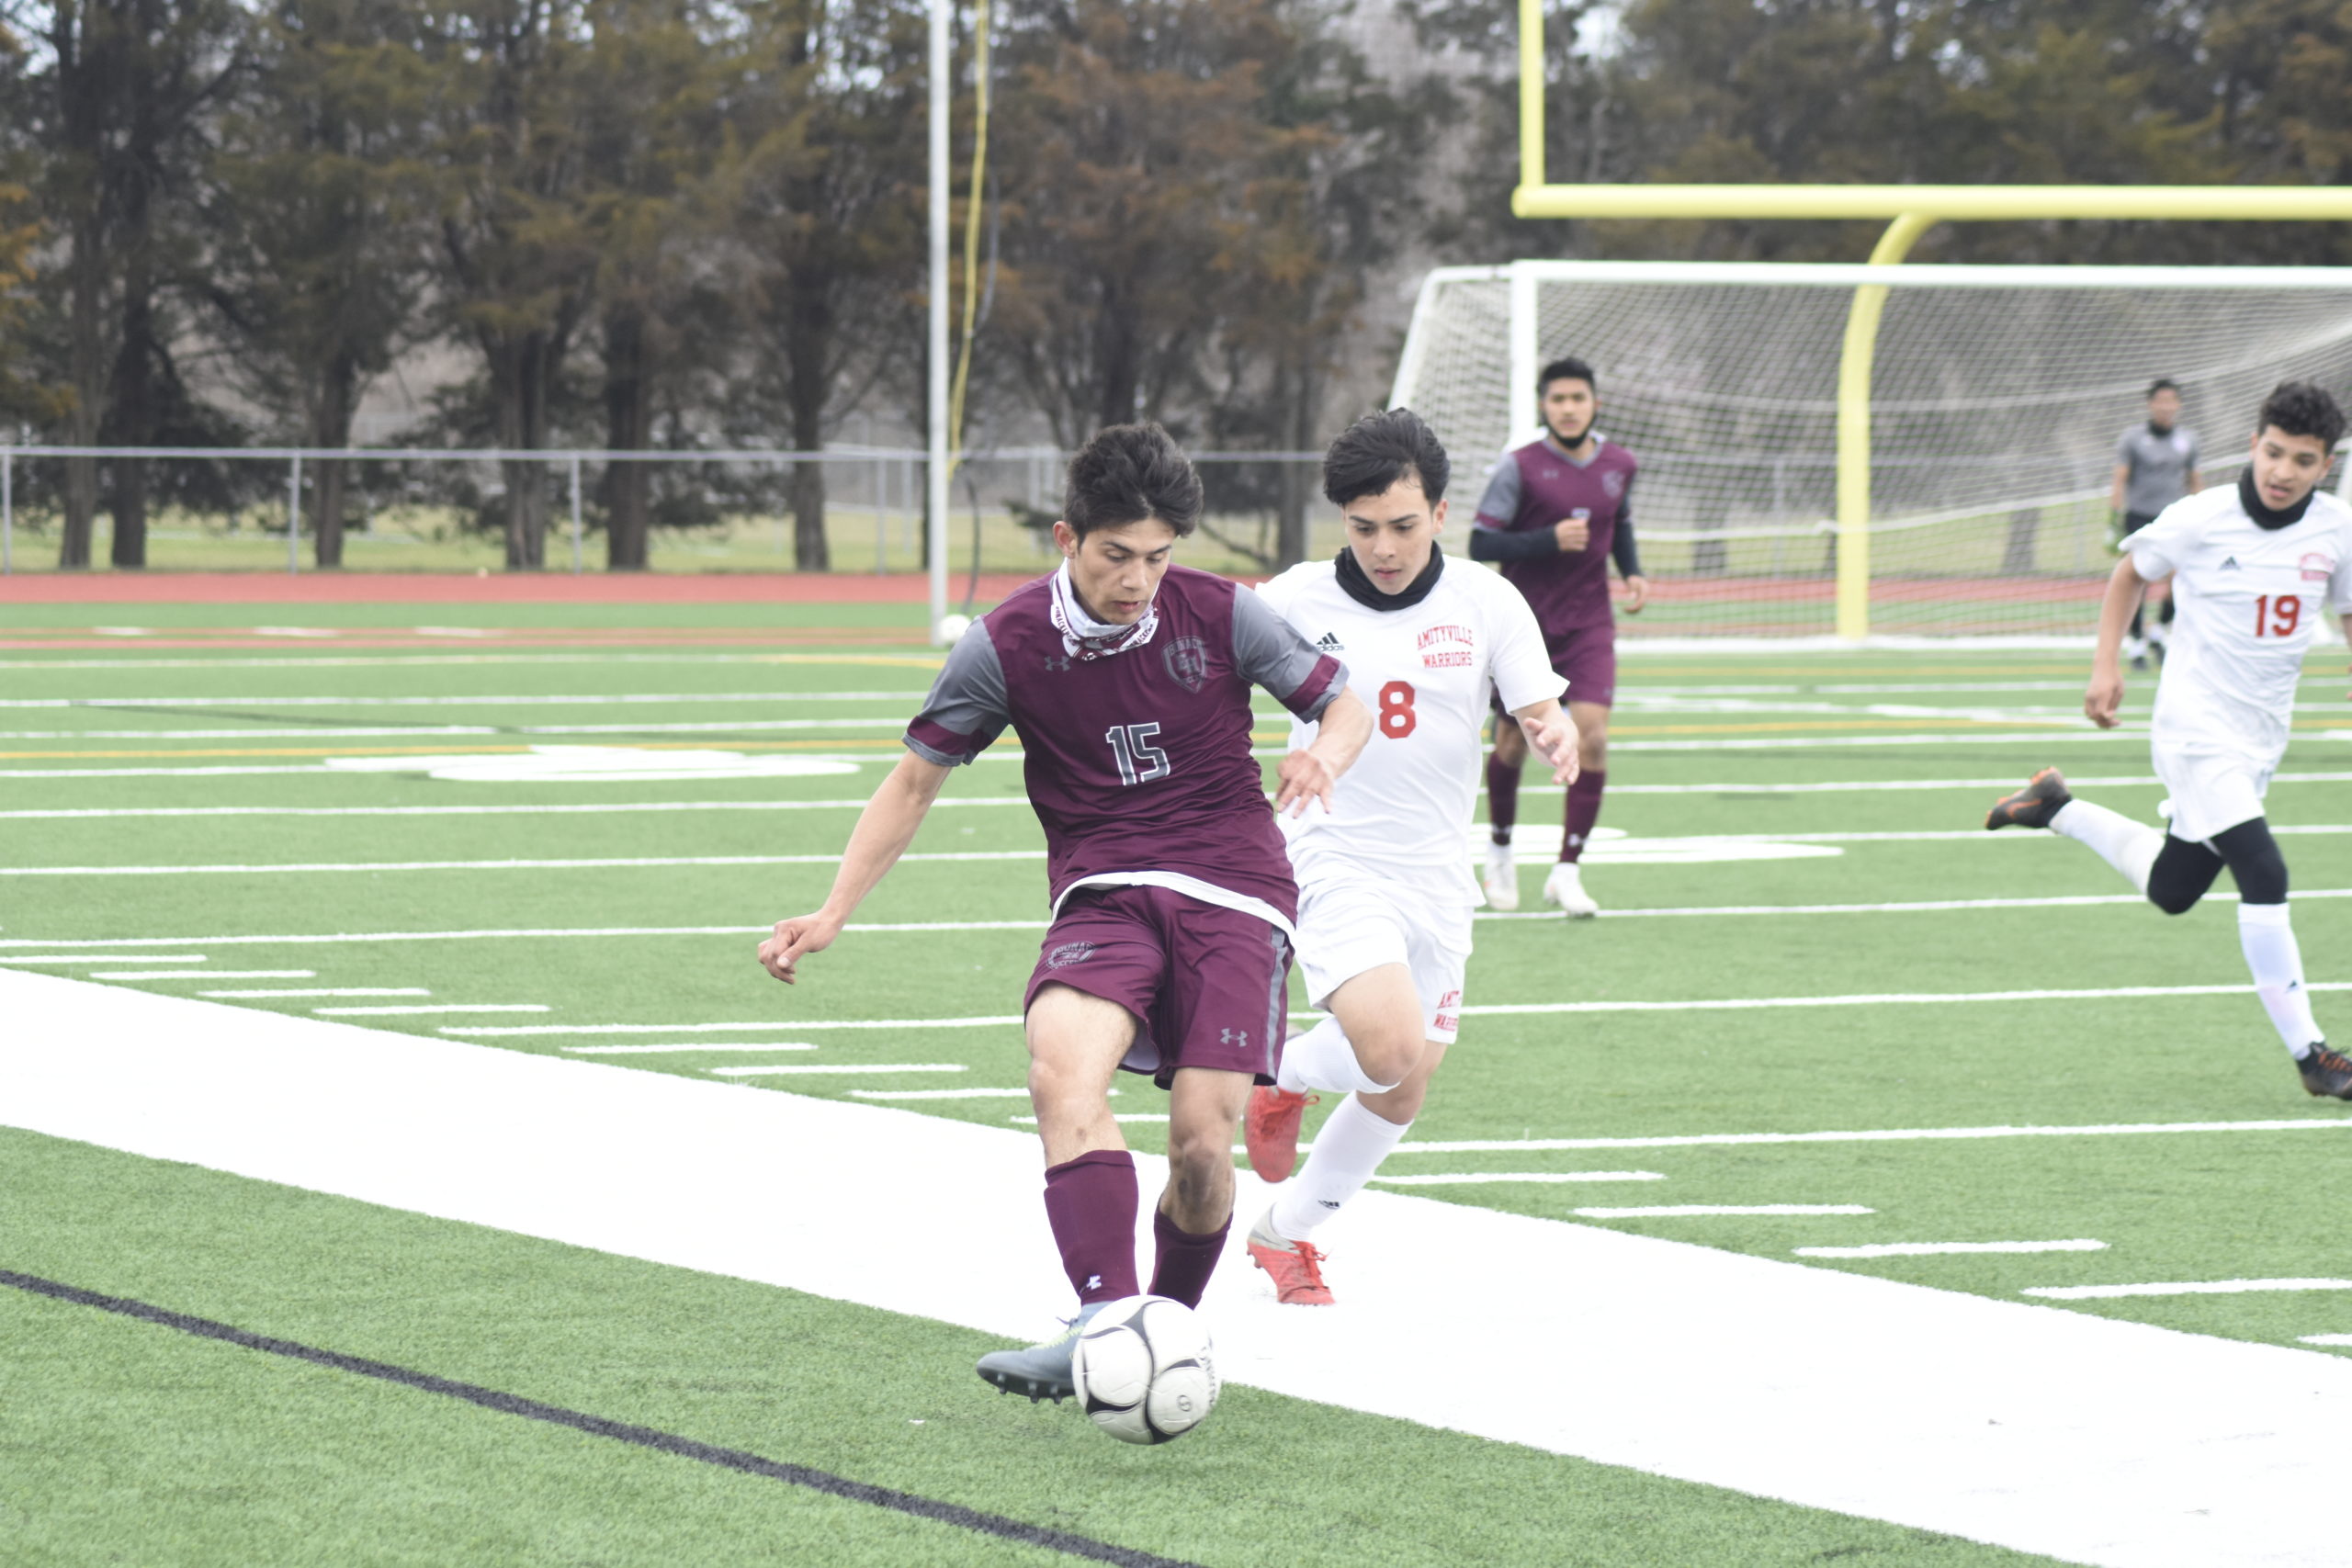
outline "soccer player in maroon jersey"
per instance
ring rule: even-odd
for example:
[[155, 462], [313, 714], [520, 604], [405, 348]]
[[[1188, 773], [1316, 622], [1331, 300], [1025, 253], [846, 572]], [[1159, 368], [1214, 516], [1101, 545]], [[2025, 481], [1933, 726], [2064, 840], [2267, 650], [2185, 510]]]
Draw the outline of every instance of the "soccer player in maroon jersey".
[[[1058, 1399], [1072, 1393], [1071, 1350], [1080, 1329], [1104, 1303], [1140, 1293], [1135, 1262], [1137, 1176], [1107, 1099], [1117, 1068], [1147, 1074], [1170, 1093], [1170, 1183], [1158, 1202], [1151, 1292], [1196, 1306], [1224, 1247], [1235, 1197], [1231, 1148], [1252, 1085], [1273, 1083], [1284, 1030], [1297, 894], [1275, 812], [1330, 805], [1332, 786], [1370, 737], [1372, 715], [1347, 689], [1344, 666], [1311, 646], [1252, 593], [1216, 575], [1170, 565], [1170, 549], [1197, 525], [1204, 491], [1191, 463], [1157, 424], [1104, 429], [1073, 460], [1056, 539], [1065, 563], [983, 615], [959, 639], [904, 741], [908, 749], [854, 827], [831, 894], [820, 911], [778, 922], [759, 957], [775, 977], [791, 982], [799, 958], [831, 945], [858, 905], [906, 849], [953, 767], [970, 761], [1011, 724], [1021, 733], [1027, 794], [1046, 836], [1053, 919], [1025, 995], [1030, 1089], [1046, 1160], [1045, 1207], [1080, 1311], [1062, 1335], [1040, 1346], [983, 1357], [978, 1374], [1005, 1391]], [[1316, 746], [1283, 757], [1272, 810], [1251, 748], [1253, 683], [1320, 728]]]
[[[1567, 790], [1562, 854], [1544, 883], [1544, 898], [1573, 918], [1597, 915], [1599, 906], [1581, 886], [1578, 862], [1599, 815], [1606, 780], [1607, 729], [1615, 676], [1614, 626], [1607, 569], [1613, 558], [1626, 584], [1626, 614], [1639, 614], [1649, 596], [1633, 535], [1629, 496], [1638, 467], [1631, 452], [1601, 437], [1593, 427], [1600, 407], [1593, 369], [1582, 360], [1566, 357], [1545, 366], [1538, 380], [1545, 432], [1541, 439], [1508, 453], [1490, 479], [1468, 540], [1473, 559], [1502, 562], [1501, 574], [1519, 589], [1537, 614], [1556, 672], [1568, 682], [1567, 705], [1579, 738], [1580, 773]], [[1490, 835], [1484, 883], [1488, 904], [1498, 910], [1514, 910], [1521, 900], [1510, 846], [1526, 740], [1517, 725], [1498, 721], [1487, 765]]]

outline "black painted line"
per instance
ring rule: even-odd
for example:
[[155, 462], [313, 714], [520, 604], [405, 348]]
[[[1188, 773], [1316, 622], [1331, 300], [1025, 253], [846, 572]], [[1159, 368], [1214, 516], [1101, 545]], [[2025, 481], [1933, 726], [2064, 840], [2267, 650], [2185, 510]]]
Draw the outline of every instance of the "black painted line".
[[478, 1406], [641, 1447], [1012, 1541], [1125, 1568], [1200, 1568], [1193, 1564], [899, 1491], [860, 1483], [811, 1468], [782, 1461], [385, 1363], [265, 1336], [127, 1298], [108, 1296], [33, 1275], [0, 1269], [0, 1283], [34, 1294], [94, 1308], [254, 1350], [342, 1371], [462, 1401]]

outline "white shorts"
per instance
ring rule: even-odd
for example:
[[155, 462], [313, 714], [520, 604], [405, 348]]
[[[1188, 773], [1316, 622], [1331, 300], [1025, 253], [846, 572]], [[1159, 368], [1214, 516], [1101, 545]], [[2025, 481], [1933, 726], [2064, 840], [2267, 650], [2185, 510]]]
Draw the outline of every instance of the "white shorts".
[[2171, 795], [2158, 812], [2170, 818], [2170, 836], [2199, 844], [2236, 825], [2265, 815], [2264, 798], [2278, 758], [2261, 759], [2240, 752], [2160, 747], [2153, 750], [2154, 770]]
[[1322, 882], [1302, 888], [1297, 924], [1299, 964], [1311, 1003], [1320, 1009], [1347, 980], [1384, 964], [1403, 964], [1408, 967], [1424, 1012], [1426, 1039], [1450, 1045], [1456, 1037], [1466, 965], [1471, 951], [1472, 907], [1421, 896], [1408, 884], [1384, 884], [1352, 878]]

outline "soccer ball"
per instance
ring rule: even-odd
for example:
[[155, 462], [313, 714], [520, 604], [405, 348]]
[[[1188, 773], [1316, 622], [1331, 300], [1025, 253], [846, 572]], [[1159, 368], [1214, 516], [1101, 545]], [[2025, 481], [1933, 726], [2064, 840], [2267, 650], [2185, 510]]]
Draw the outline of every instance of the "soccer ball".
[[1197, 1426], [1213, 1409], [1219, 1392], [1211, 1340], [1204, 1324], [1192, 1309], [1165, 1297], [1145, 1295], [1112, 1302], [1088, 1323], [1074, 1347], [1074, 1377], [1078, 1400], [1091, 1420], [1113, 1437], [1134, 1444], [1157, 1444], [1171, 1440]]
[[951, 613], [943, 616], [937, 626], [936, 639], [941, 645], [951, 647], [957, 643], [972, 624], [972, 618], [967, 615]]

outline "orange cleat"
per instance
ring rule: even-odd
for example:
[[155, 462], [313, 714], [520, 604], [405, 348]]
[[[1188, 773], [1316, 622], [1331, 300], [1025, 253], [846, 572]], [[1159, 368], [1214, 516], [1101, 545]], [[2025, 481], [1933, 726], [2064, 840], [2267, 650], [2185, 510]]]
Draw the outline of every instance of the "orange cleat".
[[1310, 1241], [1291, 1242], [1272, 1230], [1271, 1215], [1261, 1220], [1248, 1236], [1247, 1250], [1254, 1265], [1268, 1272], [1275, 1286], [1280, 1303], [1286, 1304], [1311, 1305], [1335, 1305], [1335, 1297], [1323, 1280], [1319, 1267], [1324, 1256]]
[[1244, 1141], [1250, 1167], [1256, 1174], [1268, 1182], [1286, 1181], [1296, 1166], [1299, 1130], [1305, 1108], [1319, 1102], [1319, 1096], [1289, 1093], [1275, 1087], [1258, 1087], [1251, 1091], [1244, 1118]]

